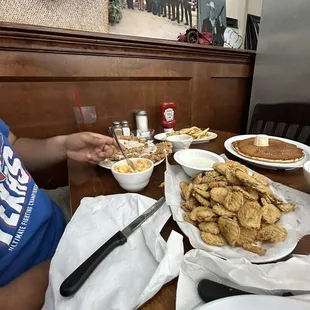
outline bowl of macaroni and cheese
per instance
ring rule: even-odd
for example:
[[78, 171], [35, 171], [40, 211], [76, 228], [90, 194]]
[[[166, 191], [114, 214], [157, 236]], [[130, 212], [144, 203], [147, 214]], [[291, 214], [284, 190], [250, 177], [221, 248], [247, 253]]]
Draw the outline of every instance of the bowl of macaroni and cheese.
[[148, 184], [153, 171], [154, 165], [152, 161], [148, 159], [140, 158], [129, 158], [134, 163], [135, 167], [135, 171], [128, 165], [126, 160], [122, 160], [118, 162], [113, 165], [111, 170], [114, 177], [122, 188], [129, 192], [138, 192], [145, 188]]

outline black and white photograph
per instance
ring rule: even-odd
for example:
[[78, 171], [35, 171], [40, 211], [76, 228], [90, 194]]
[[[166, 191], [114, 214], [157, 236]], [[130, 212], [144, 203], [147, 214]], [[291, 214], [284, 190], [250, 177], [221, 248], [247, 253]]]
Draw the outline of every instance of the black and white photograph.
[[110, 12], [109, 23], [110, 21], [109, 33], [114, 34], [128, 35], [164, 39], [174, 40], [176, 41], [181, 33], [185, 33], [188, 28], [197, 27], [197, 6], [198, 1], [191, 0], [110, 0]]
[[211, 34], [212, 40], [212, 45], [223, 46], [224, 44], [224, 34], [226, 27], [226, 0], [199, 0], [198, 3], [198, 30], [206, 34], [206, 33]]

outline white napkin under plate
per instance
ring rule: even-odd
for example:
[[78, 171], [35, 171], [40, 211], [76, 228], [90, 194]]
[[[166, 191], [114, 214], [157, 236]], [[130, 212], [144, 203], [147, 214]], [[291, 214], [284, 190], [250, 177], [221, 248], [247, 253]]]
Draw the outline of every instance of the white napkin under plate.
[[183, 237], [173, 230], [166, 243], [159, 232], [172, 214], [165, 203], [158, 211], [130, 236], [124, 245], [116, 248], [103, 260], [76, 294], [71, 297], [62, 297], [59, 292], [59, 288], [62, 282], [83, 262], [96, 250], [118, 231], [122, 229], [155, 203], [153, 199], [137, 194], [120, 194], [108, 196], [100, 196], [93, 198], [84, 198], [65, 230], [51, 263], [48, 288], [46, 292], [44, 310], [106, 310], [113, 309], [124, 310], [135, 309], [144, 303], [156, 294], [164, 284], [170, 281], [178, 275], [184, 251], [183, 246]]
[[282, 298], [297, 298], [309, 302], [309, 310], [310, 308], [310, 283], [309, 279], [310, 271], [310, 256], [297, 255], [284, 262], [259, 265], [252, 264], [244, 258], [225, 260], [217, 257], [205, 251], [195, 249], [186, 253], [182, 263], [178, 281], [177, 292], [176, 310], [192, 310], [197, 309], [205, 303], [200, 299], [197, 290], [198, 284], [200, 280], [205, 279], [211, 280], [237, 289], [246, 291], [257, 294], [270, 295], [281, 295], [287, 292], [292, 292], [295, 296]]

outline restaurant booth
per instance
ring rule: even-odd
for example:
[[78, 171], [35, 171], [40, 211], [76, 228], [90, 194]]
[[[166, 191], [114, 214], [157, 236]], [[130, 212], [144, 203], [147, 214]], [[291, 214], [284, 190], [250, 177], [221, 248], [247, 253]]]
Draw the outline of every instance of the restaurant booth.
[[[257, 44], [251, 49], [228, 48], [206, 44], [197, 44], [145, 37], [53, 28], [2, 22], [0, 26], [0, 69], [1, 117], [17, 137], [46, 138], [79, 132], [74, 112], [77, 106], [95, 106], [97, 119], [90, 130], [109, 136], [109, 129], [115, 121], [127, 120], [131, 129], [136, 129], [136, 111], [147, 111], [148, 125], [158, 133], [163, 133], [161, 103], [174, 103], [175, 130], [190, 127], [208, 128], [217, 134], [217, 138], [206, 144], [195, 144], [196, 148], [224, 155], [234, 160], [241, 160], [229, 152], [225, 143], [233, 137], [251, 132], [264, 133], [269, 128], [275, 136], [277, 125], [265, 126], [270, 120], [281, 123], [283, 119], [263, 120], [255, 108], [259, 102], [263, 109], [267, 109], [266, 103], [281, 103], [292, 104], [292, 100], [267, 102], [261, 89], [264, 66], [257, 67], [256, 58], [263, 61], [263, 57], [255, 51]], [[34, 171], [32, 175], [39, 187], [47, 190], [69, 185], [71, 209], [73, 215], [83, 198], [127, 193], [108, 170], [94, 165], [68, 160], [42, 171]], [[261, 168], [262, 166], [249, 166], [277, 183], [282, 183], [302, 192], [301, 201], [307, 201], [306, 193], [310, 193], [309, 187], [301, 169], [281, 170]], [[175, 309], [178, 280], [175, 278], [162, 287], [154, 297], [142, 305], [139, 309]], [[155, 168], [148, 185], [140, 194], [159, 200], [164, 194], [165, 171], [170, 167], [163, 162]], [[184, 254], [194, 248], [172, 216], [163, 227], [161, 234], [166, 241], [172, 230], [183, 235]], [[310, 255], [310, 240], [307, 236], [291, 249], [294, 254]], [[294, 134], [294, 140], [299, 140], [299, 135], [303, 134], [304, 143], [309, 145], [310, 139], [304, 133], [308, 120], [304, 117]], [[248, 28], [245, 16], [239, 18], [240, 27]], [[169, 162], [175, 166], [177, 159], [170, 154]], [[253, 14], [247, 17], [254, 25], [257, 20]], [[300, 100], [300, 111], [304, 109], [304, 100]], [[212, 0], [208, 5], [211, 10], [214, 4]], [[246, 28], [243, 33], [248, 35], [250, 30]], [[182, 4], [185, 13], [187, 4]], [[136, 10], [138, 4], [132, 1]], [[252, 116], [256, 127], [250, 121]], [[285, 136], [290, 131], [286, 128]], [[280, 114], [288, 116], [289, 112]], [[193, 9], [191, 14], [197, 14]]]
[[[9, 124], [12, 131], [19, 137], [46, 138], [51, 136], [76, 132], [77, 127], [73, 112], [75, 105], [73, 90], [77, 88], [82, 105], [96, 105], [97, 115], [97, 132], [106, 132], [113, 121], [126, 119], [135, 127], [134, 110], [148, 110], [149, 125], [157, 131], [161, 131], [160, 110], [159, 106], [162, 101], [176, 101], [176, 115], [178, 128], [193, 125], [236, 133], [240, 133], [245, 130], [250, 94], [255, 56], [255, 52], [198, 45], [191, 45], [163, 40], [143, 39], [73, 31], [7, 24], [2, 24], [0, 28], [1, 34], [1, 92], [3, 97], [1, 117]], [[67, 175], [56, 175], [53, 168], [53, 174], [42, 177], [42, 185], [50, 187], [65, 184]], [[60, 170], [65, 171], [62, 166]]]

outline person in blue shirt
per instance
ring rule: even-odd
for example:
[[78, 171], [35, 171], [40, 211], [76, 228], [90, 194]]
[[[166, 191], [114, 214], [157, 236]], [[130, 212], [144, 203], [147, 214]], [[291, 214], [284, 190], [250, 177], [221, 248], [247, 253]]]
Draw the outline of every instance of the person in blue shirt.
[[0, 118], [0, 309], [10, 310], [27, 309], [41, 309], [48, 281], [49, 264], [64, 230], [66, 222], [58, 205], [43, 191], [37, 186], [28, 171], [44, 168], [69, 158], [79, 161], [85, 161], [96, 163], [112, 155], [115, 142], [112, 138], [95, 133], [85, 132], [43, 139], [36, 139], [18, 138], [11, 132], [6, 124]]

